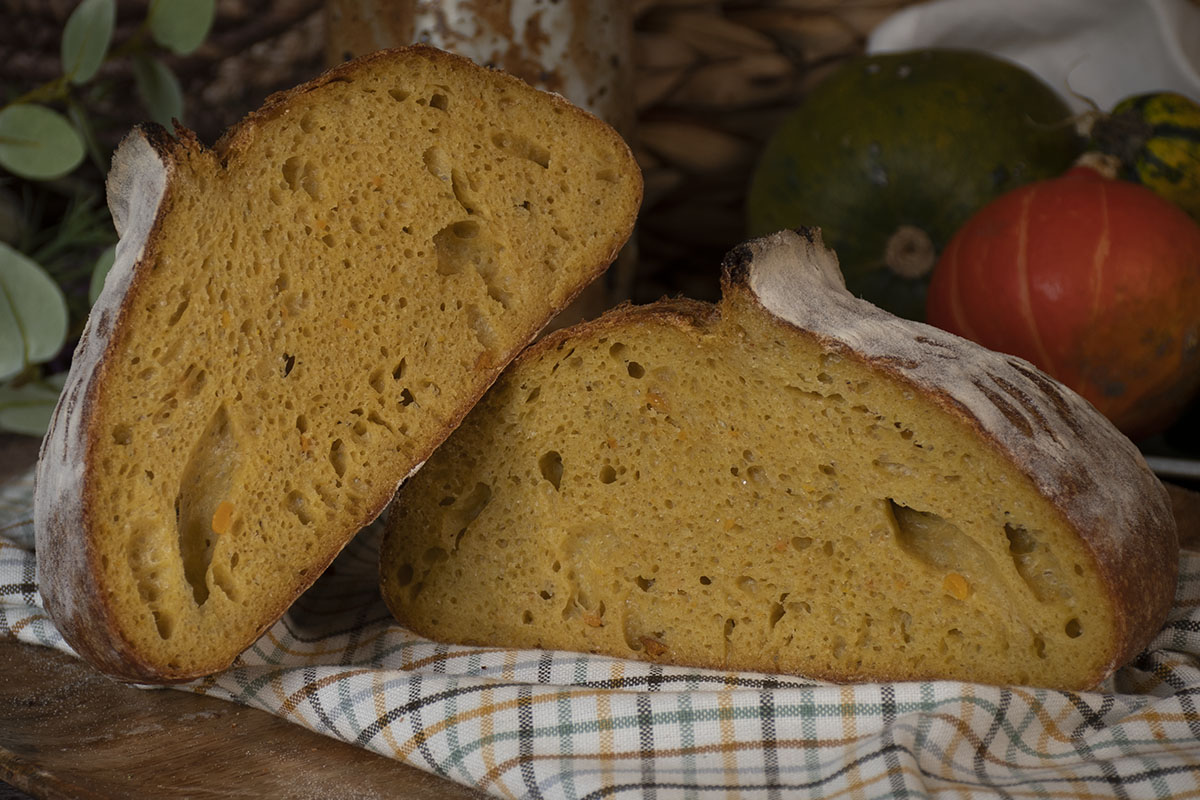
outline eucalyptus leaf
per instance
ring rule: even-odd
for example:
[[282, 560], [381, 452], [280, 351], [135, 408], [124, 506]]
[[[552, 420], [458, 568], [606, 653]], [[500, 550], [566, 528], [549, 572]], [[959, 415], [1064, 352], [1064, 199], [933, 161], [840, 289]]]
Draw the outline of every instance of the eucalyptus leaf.
[[0, 379], [6, 378], [18, 373], [24, 368], [25, 360], [25, 349], [23, 335], [17, 320], [16, 313], [12, 305], [4, 293], [0, 292]]
[[19, 103], [0, 110], [0, 166], [18, 176], [35, 180], [46, 180], [61, 177], [73, 171], [84, 158], [84, 144], [80, 136], [64, 116], [46, 107], [29, 103]]
[[60, 379], [37, 382], [31, 382], [18, 387], [0, 386], [0, 431], [37, 436], [41, 436], [45, 434], [61, 391], [61, 378], [65, 378], [65, 373], [54, 377]]
[[0, 243], [0, 379], [6, 378], [22, 370], [26, 364], [46, 362], [57, 354], [65, 342], [68, 326], [68, 313], [65, 298], [60, 288], [41, 266], [6, 244]]
[[191, 53], [205, 40], [212, 25], [215, 14], [215, 0], [152, 0], [148, 16], [148, 24], [152, 36], [157, 43], [180, 55]]
[[94, 265], [89, 287], [89, 304], [93, 306], [103, 287], [105, 279], [115, 261], [115, 244], [105, 249], [98, 258]]
[[74, 85], [84, 84], [94, 76], [103, 62], [111, 42], [116, 16], [116, 0], [82, 0], [69, 17], [64, 28], [61, 45], [61, 53], [63, 72]]
[[173, 129], [173, 120], [182, 119], [183, 113], [183, 93], [177, 78], [167, 65], [158, 59], [140, 54], [133, 59], [133, 70], [138, 91], [152, 119], [168, 129]]
[[106, 173], [111, 165], [111, 150], [106, 151], [96, 136], [95, 129], [86, 108], [73, 97], [69, 97], [66, 102], [67, 106], [67, 116], [84, 143], [86, 153], [102, 174]]

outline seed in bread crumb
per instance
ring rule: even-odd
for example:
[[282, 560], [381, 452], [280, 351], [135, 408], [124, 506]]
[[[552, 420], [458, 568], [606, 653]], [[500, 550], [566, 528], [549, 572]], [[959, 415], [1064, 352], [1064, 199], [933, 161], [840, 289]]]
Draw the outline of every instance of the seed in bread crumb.
[[217, 507], [213, 515], [211, 522], [211, 527], [214, 533], [219, 535], [223, 535], [228, 532], [232, 519], [234, 508], [233, 504], [228, 501], [222, 501]]
[[943, 588], [946, 593], [959, 600], [965, 600], [969, 592], [969, 584], [963, 576], [956, 573], [949, 573], [945, 578], [943, 584]]
[[654, 639], [643, 636], [640, 641], [647, 655], [651, 657], [658, 657], [664, 655], [668, 650], [665, 644]]

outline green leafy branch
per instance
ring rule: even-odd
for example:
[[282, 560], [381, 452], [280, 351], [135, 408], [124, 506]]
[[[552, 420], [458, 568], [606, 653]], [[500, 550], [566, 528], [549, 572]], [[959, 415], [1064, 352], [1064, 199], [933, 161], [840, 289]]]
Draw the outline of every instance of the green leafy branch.
[[[181, 56], [193, 52], [207, 37], [215, 15], [215, 0], [152, 0], [145, 18], [130, 38], [113, 47], [117, 0], [82, 0], [68, 17], [61, 36], [61, 74], [0, 106], [0, 169], [18, 178], [50, 187], [78, 170], [89, 156], [102, 173], [107, 169], [107, 155], [99, 144], [79, 92], [97, 82], [102, 66], [111, 62], [130, 60], [135, 86], [150, 118], [170, 129], [174, 120], [183, 118], [183, 92], [179, 81], [168, 65], [156, 55], [155, 45]], [[57, 357], [68, 339], [72, 312], [81, 317], [95, 300], [114, 259], [114, 234], [103, 210], [102, 185], [75, 196], [59, 222], [18, 238], [13, 247], [0, 240], [0, 430], [41, 436], [47, 426], [64, 375], [43, 376], [44, 366]], [[70, 309], [63, 287], [75, 284], [90, 271], [86, 308]], [[87, 252], [86, 262], [80, 266], [81, 252]]]

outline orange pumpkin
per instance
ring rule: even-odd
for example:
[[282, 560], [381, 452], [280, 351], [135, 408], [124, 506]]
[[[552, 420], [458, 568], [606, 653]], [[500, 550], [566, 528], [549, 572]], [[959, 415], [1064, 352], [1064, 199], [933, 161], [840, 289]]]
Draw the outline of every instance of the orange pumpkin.
[[1108, 164], [1092, 160], [1080, 163], [1061, 177], [1032, 183], [1005, 194], [979, 211], [952, 237], [934, 269], [927, 304], [928, 322], [996, 350], [1025, 358], [1080, 393], [1133, 439], [1161, 431], [1175, 419], [1200, 387], [1200, 226], [1179, 208], [1142, 186], [1112, 179]]

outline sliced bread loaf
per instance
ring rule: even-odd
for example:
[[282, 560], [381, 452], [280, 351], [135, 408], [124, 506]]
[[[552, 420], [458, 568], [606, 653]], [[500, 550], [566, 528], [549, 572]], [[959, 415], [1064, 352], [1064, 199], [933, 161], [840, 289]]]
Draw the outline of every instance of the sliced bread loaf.
[[641, 176], [627, 147], [609, 127], [556, 96], [432, 48], [415, 47], [366, 56], [274, 98], [207, 149], [184, 129], [138, 128], [121, 144], [109, 178], [110, 205], [121, 238], [114, 267], [88, 323], [41, 456], [37, 478], [36, 521], [41, 590], [53, 619], [74, 649], [106, 673], [141, 682], [178, 681], [220, 670], [245, 648], [313, 581], [355, 532], [380, 512], [400, 482], [425, 460], [513, 357], [555, 313], [610, 264], [632, 228], [641, 196]]
[[382, 592], [398, 620], [429, 637], [458, 642], [574, 650], [697, 666], [795, 673], [837, 681], [946, 678], [1067, 688], [1090, 687], [1139, 652], [1160, 627], [1173, 597], [1178, 555], [1174, 522], [1165, 492], [1133, 445], [1083, 400], [1029, 365], [924, 325], [896, 318], [846, 292], [834, 256], [812, 231], [783, 232], [735, 249], [725, 264], [724, 297], [718, 306], [676, 300], [623, 309], [544, 339], [521, 355], [420, 473], [403, 485], [392, 511], [381, 557]]

